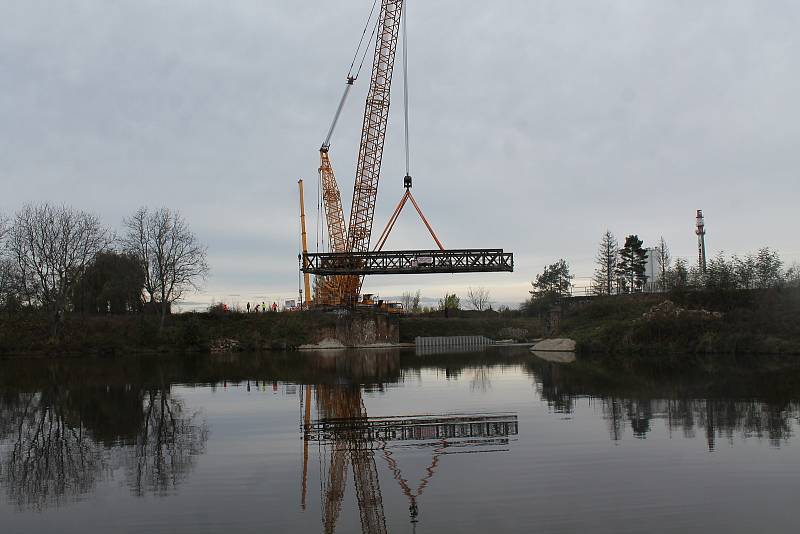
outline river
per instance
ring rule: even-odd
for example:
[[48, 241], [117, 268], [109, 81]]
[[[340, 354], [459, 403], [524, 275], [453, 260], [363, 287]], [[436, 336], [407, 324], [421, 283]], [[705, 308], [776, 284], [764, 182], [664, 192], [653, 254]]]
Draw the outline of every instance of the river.
[[483, 532], [798, 532], [797, 495], [800, 488], [800, 367], [772, 359], [746, 365], [723, 357], [681, 372], [662, 364], [613, 365], [581, 358], [569, 364], [543, 361], [521, 348], [488, 348], [481, 352], [416, 356], [413, 351], [388, 350], [332, 352], [0, 360], [0, 531], [4, 533], [169, 532]]

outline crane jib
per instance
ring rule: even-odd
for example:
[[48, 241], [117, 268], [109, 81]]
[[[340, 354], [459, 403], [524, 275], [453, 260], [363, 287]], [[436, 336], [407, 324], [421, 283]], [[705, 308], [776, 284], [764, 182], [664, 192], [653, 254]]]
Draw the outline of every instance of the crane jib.
[[[369, 248], [387, 125], [390, 100], [389, 98], [404, 1], [400, 0], [382, 0], [377, 30], [375, 52], [368, 95], [366, 99], [362, 131], [347, 238], [347, 247], [349, 252], [367, 252]], [[345, 289], [348, 297], [359, 294], [362, 277], [353, 278]]]

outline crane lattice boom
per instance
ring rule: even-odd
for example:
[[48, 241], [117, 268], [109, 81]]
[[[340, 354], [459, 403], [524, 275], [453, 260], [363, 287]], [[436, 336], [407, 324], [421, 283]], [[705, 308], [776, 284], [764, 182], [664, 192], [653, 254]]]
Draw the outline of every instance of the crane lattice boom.
[[[350, 216], [347, 237], [347, 252], [367, 252], [369, 248], [389, 111], [391, 84], [404, 0], [382, 0], [378, 23], [376, 44], [369, 90], [366, 101]], [[345, 298], [357, 298], [361, 283], [361, 277], [342, 288], [347, 294]]]
[[327, 149], [323, 149], [319, 151], [321, 161], [319, 171], [321, 178], [326, 219], [328, 227], [329, 241], [332, 252], [346, 252], [346, 231], [340, 192], [335, 177]]

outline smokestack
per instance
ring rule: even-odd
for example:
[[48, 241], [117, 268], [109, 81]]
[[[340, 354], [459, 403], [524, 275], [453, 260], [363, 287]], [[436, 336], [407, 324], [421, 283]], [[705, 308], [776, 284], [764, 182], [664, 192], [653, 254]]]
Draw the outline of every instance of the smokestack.
[[705, 238], [705, 229], [703, 213], [701, 209], [698, 209], [696, 213], [696, 234], [698, 237], [698, 265], [702, 273], [705, 273], [707, 264], [706, 259]]

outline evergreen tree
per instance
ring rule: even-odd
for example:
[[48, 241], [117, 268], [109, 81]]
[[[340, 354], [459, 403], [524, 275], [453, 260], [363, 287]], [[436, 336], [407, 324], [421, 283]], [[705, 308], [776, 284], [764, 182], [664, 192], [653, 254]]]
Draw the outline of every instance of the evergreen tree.
[[615, 275], [618, 259], [618, 244], [614, 235], [607, 229], [601, 240], [596, 259], [596, 268], [593, 280], [593, 292], [597, 295], [609, 295], [613, 293]]
[[563, 259], [561, 259], [556, 262], [548, 266], [546, 266], [542, 274], [537, 275], [536, 280], [532, 282], [533, 290], [530, 292], [533, 297], [538, 297], [546, 295], [569, 296], [571, 293], [572, 280], [574, 277], [570, 272], [569, 264]]
[[624, 246], [619, 252], [619, 259], [616, 271], [621, 288], [626, 292], [630, 292], [641, 291], [647, 279], [646, 273], [647, 255], [647, 251], [642, 247], [643, 241], [636, 235], [630, 235], [626, 237]]

